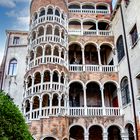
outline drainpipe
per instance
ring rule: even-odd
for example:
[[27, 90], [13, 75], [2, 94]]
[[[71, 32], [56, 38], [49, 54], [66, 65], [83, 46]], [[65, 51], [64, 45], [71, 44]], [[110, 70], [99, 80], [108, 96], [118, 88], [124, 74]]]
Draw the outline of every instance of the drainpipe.
[[125, 27], [124, 18], [122, 7], [120, 2], [120, 9], [121, 15], [122, 25], [123, 27], [124, 39], [126, 47], [126, 56], [128, 64], [128, 68], [129, 76], [130, 84], [132, 96], [132, 102], [133, 108], [134, 118], [135, 128], [136, 140], [138, 140], [138, 130], [137, 125], [136, 110], [135, 103], [134, 92], [132, 80], [131, 68], [130, 64], [130, 60], [128, 50], [127, 40]]

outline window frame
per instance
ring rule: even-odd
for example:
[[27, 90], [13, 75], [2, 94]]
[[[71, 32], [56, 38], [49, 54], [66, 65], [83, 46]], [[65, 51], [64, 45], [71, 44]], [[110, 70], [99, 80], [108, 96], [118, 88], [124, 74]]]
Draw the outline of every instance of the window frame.
[[[116, 43], [117, 55], [118, 63], [120, 63], [120, 61], [124, 58], [125, 54], [124, 43], [123, 39], [123, 35], [120, 35], [117, 39]], [[120, 49], [121, 48], [123, 49]]]
[[131, 42], [133, 48], [137, 43], [138, 39], [138, 34], [137, 25], [135, 24], [132, 28], [129, 34], [130, 34]]
[[16, 76], [17, 74], [17, 59], [14, 58], [9, 61], [8, 71], [8, 75], [11, 76]]
[[20, 43], [20, 37], [18, 36], [14, 36], [13, 39], [13, 45], [19, 45]]
[[128, 78], [127, 77], [123, 77], [120, 84], [121, 90], [122, 106], [124, 106], [128, 105], [131, 101], [130, 96], [129, 85]]

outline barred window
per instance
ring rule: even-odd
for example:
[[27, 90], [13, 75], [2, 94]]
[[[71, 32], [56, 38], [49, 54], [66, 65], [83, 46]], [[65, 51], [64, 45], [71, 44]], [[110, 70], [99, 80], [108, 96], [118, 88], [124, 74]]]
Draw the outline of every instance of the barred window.
[[126, 77], [124, 77], [121, 82], [121, 89], [122, 103], [123, 107], [124, 106], [128, 104], [129, 102], [130, 104], [130, 95], [129, 91], [128, 78]]
[[17, 60], [16, 59], [12, 59], [9, 64], [8, 75], [15, 76], [17, 73]]
[[125, 55], [124, 48], [123, 38], [122, 35], [120, 35], [117, 41], [117, 49], [118, 63], [119, 63]]

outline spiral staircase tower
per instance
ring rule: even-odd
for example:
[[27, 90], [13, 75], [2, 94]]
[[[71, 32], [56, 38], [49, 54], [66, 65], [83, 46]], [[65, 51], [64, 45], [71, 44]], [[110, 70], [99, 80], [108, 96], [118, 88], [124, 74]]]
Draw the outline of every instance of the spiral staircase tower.
[[30, 8], [30, 25], [29, 40], [27, 60], [27, 72], [25, 76], [25, 91], [23, 105], [24, 103], [24, 113], [30, 125], [30, 130], [33, 135], [36, 135], [36, 138], [44, 140], [49, 139], [49, 140], [58, 139], [68, 139], [68, 120], [65, 116], [67, 104], [67, 91], [66, 93], [67, 88], [68, 62], [67, 50], [68, 38], [68, 28], [67, 24], [68, 12], [65, 0], [32, 0]]

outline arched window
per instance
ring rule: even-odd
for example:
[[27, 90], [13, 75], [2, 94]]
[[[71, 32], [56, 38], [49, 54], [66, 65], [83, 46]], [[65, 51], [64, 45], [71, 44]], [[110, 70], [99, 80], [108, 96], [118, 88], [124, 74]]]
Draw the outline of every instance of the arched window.
[[117, 41], [117, 50], [118, 62], [120, 62], [124, 56], [125, 55], [124, 48], [123, 38], [122, 35], [120, 35]]
[[121, 80], [121, 89], [122, 103], [123, 107], [124, 106], [128, 104], [129, 102], [130, 104], [130, 96], [128, 83], [128, 79], [129, 78], [125, 77]]
[[15, 58], [11, 60], [9, 64], [8, 74], [12, 76], [16, 75], [17, 73], [17, 60]]

